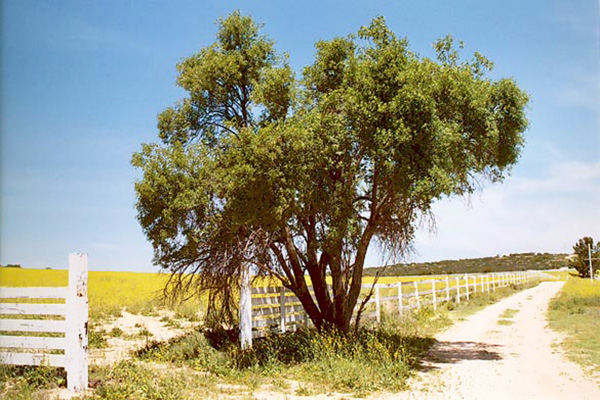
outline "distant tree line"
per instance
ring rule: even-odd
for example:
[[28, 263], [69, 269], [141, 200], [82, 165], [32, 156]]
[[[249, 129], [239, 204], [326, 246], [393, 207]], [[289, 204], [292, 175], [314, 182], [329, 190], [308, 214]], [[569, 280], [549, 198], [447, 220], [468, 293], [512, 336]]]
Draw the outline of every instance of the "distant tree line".
[[19, 264], [6, 264], [8, 265], [3, 265], [5, 266], [0, 265], [0, 268], [21, 268], [23, 267]]
[[[470, 273], [485, 273], [507, 271], [534, 270], [540, 270], [555, 269], [567, 266], [567, 254], [533, 253], [520, 253], [502, 256], [468, 259], [437, 261], [439, 262], [414, 263], [398, 264], [385, 267], [382, 276], [425, 275], [449, 274]], [[365, 269], [365, 275], [373, 276], [383, 267], [374, 267]]]

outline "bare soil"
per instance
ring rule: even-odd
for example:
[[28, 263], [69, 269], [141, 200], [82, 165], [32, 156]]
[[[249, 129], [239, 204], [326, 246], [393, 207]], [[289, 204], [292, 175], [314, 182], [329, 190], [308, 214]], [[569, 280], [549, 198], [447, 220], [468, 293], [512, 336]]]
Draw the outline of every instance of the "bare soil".
[[[91, 364], [106, 365], [111, 365], [119, 361], [130, 357], [132, 351], [138, 350], [151, 341], [162, 342], [184, 334], [189, 331], [193, 324], [179, 321], [181, 328], [177, 328], [171, 327], [161, 320], [165, 316], [172, 317], [172, 314], [165, 310], [161, 311], [158, 316], [152, 316], [133, 314], [123, 310], [122, 316], [111, 322], [103, 324], [101, 328], [109, 333], [113, 328], [117, 327], [124, 332], [121, 337], [112, 337], [107, 339], [109, 345], [105, 348], [90, 350], [89, 358]], [[145, 331], [150, 332], [147, 335], [143, 333]]]

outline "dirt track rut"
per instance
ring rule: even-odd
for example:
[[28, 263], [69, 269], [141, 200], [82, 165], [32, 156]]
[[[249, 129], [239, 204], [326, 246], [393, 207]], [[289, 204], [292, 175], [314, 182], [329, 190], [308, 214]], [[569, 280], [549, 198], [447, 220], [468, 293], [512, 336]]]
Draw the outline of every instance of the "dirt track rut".
[[[423, 365], [423, 370], [411, 383], [412, 390], [389, 397], [404, 399], [508, 399], [512, 400], [523, 399], [600, 399], [600, 382], [584, 374], [579, 366], [566, 360], [555, 345], [560, 342], [560, 336], [547, 327], [546, 314], [549, 302], [561, 289], [563, 282], [546, 282], [538, 286], [518, 293], [486, 308], [452, 327], [437, 338], [439, 342], [429, 353]], [[517, 310], [512, 318], [505, 318], [513, 323], [504, 325], [498, 323], [505, 310]]]

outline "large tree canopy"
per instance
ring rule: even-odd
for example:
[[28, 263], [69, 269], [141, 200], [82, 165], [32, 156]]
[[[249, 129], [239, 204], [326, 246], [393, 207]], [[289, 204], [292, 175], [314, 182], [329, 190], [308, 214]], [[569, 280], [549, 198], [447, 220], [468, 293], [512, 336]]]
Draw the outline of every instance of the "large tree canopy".
[[[275, 277], [297, 295], [316, 327], [333, 326], [347, 332], [360, 292], [364, 262], [369, 245], [376, 240], [388, 255], [400, 256], [409, 248], [418, 219], [430, 215], [431, 204], [442, 197], [472, 193], [483, 180], [501, 181], [519, 156], [527, 123], [525, 113], [528, 97], [511, 79], [493, 80], [485, 76], [493, 64], [476, 52], [472, 60], [462, 62], [450, 36], [435, 43], [437, 61], [410, 52], [407, 40], [398, 38], [379, 17], [353, 35], [316, 43], [315, 62], [304, 69], [302, 79], [297, 80], [285, 57], [275, 53], [273, 42], [260, 34], [260, 27], [251, 18], [235, 13], [220, 22], [216, 42], [178, 64], [178, 83], [190, 95], [158, 116], [160, 144], [145, 144], [132, 163], [143, 171], [143, 178], [136, 183], [138, 218], [155, 251], [155, 263], [173, 273], [170, 287], [176, 292], [207, 289], [211, 295], [209, 313], [231, 314], [232, 294], [244, 266], [250, 265], [260, 274]], [[315, 290], [309, 294], [308, 280]]]

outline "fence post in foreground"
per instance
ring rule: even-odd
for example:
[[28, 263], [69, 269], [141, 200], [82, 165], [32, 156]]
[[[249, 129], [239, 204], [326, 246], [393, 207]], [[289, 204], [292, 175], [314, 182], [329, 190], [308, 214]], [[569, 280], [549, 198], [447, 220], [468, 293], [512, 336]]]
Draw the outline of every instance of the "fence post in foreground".
[[380, 289], [379, 285], [376, 285], [375, 287], [375, 291], [376, 311], [376, 317], [378, 324], [380, 321], [380, 316], [381, 318], [380, 311]]
[[457, 290], [456, 299], [457, 303], [460, 303], [460, 279], [457, 275], [456, 280], [456, 292]]
[[403, 303], [402, 286], [402, 282], [398, 282], [397, 284], [398, 296], [398, 308], [399, 316], [402, 316], [403, 314]]
[[241, 348], [244, 349], [252, 347], [252, 306], [251, 283], [251, 274], [250, 267], [245, 264], [242, 268], [241, 278], [239, 318], [240, 322], [240, 340]]
[[449, 282], [449, 278], [447, 275], [445, 279], [446, 289], [446, 301], [449, 302], [450, 300], [450, 291]]
[[468, 274], [465, 274], [466, 286], [466, 297], [467, 301], [470, 300], [469, 283], [469, 279]]
[[435, 279], [432, 279], [432, 287], [433, 301], [434, 311], [437, 311], [437, 295], [436, 290]]
[[418, 282], [416, 281], [412, 282], [414, 283], [415, 294], [416, 298], [417, 308], [420, 309], [420, 301], [419, 297]]
[[286, 330], [285, 320], [286, 318], [286, 308], [285, 304], [286, 300], [285, 291], [285, 287], [281, 286], [283, 287], [280, 287], [280, 332], [285, 334]]
[[68, 292], [66, 300], [66, 325], [65, 338], [66, 342], [65, 355], [66, 362], [65, 367], [67, 374], [67, 388], [72, 391], [81, 391], [87, 389], [88, 385], [88, 264], [87, 253], [71, 253], [69, 256], [69, 266], [68, 277], [69, 281]]

